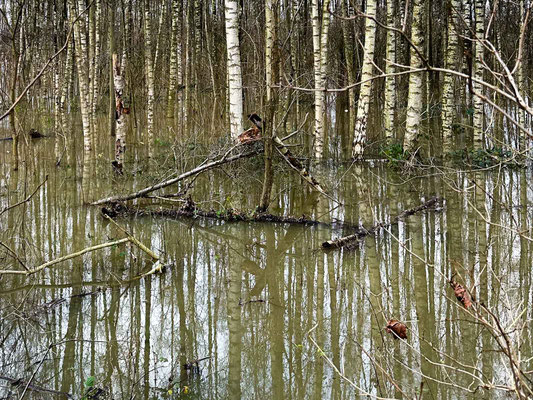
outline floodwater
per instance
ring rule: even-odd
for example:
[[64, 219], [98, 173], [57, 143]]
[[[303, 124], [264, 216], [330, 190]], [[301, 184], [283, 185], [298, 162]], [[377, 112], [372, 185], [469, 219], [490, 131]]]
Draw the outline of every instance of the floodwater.
[[[0, 279], [0, 398], [19, 398], [30, 380], [24, 398], [49, 399], [72, 397], [131, 399], [341, 399], [365, 397], [448, 399], [514, 397], [503, 388], [515, 385], [508, 363], [489, 328], [459, 304], [447, 280], [453, 275], [496, 315], [506, 332], [526, 380], [533, 380], [532, 289], [532, 173], [528, 170], [497, 169], [473, 173], [434, 169], [419, 171], [419, 177], [398, 173], [380, 161], [365, 167], [340, 163], [316, 168], [316, 175], [338, 202], [313, 194], [289, 169], [278, 167], [271, 213], [308, 217], [327, 222], [343, 221], [354, 225], [390, 221], [394, 216], [436, 195], [445, 198], [443, 207], [417, 214], [360, 242], [355, 248], [325, 252], [319, 248], [323, 241], [351, 233], [340, 224], [311, 226], [142, 217], [117, 218], [117, 222], [163, 258], [167, 272], [139, 279], [139, 275], [151, 269], [154, 262], [136, 247], [124, 244], [99, 250], [54, 266], [28, 277], [4, 275]], [[0, 210], [27, 197], [48, 174], [48, 181], [28, 202], [0, 216], [0, 241], [11, 248], [30, 267], [125, 235], [101, 216], [100, 208], [82, 205], [82, 198], [93, 200], [118, 192], [126, 192], [170, 176], [168, 158], [163, 158], [151, 172], [138, 163], [129, 163], [136, 174], [117, 179], [108, 170], [109, 161], [102, 155], [89, 188], [81, 184], [80, 159], [54, 167], [54, 138], [35, 140], [21, 152], [27, 161], [17, 174], [9, 170], [10, 142], [0, 143]], [[190, 192], [199, 207], [219, 209], [253, 209], [260, 199], [262, 172], [261, 159], [239, 162], [199, 177]], [[395, 340], [384, 328], [393, 317], [407, 324], [407, 340]], [[20, 269], [21, 265], [2, 248], [0, 255], [1, 269]], [[184, 154], [163, 143], [160, 153]], [[181, 163], [183, 171], [195, 166], [196, 160]], [[136, 143], [128, 151], [141, 151], [143, 144]]]

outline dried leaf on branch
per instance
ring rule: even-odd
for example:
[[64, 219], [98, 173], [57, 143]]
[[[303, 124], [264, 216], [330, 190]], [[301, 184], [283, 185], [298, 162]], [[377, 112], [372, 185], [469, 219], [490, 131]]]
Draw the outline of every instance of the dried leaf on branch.
[[396, 339], [400, 338], [403, 339], [407, 339], [407, 332], [406, 334], [407, 329], [406, 325], [397, 320], [393, 319], [392, 319], [388, 321], [386, 328], [387, 332], [392, 334], [392, 336]]
[[460, 284], [451, 279], [450, 284], [453, 290], [456, 297], [462, 304], [467, 310], [469, 308], [473, 305], [471, 296], [466, 289]]

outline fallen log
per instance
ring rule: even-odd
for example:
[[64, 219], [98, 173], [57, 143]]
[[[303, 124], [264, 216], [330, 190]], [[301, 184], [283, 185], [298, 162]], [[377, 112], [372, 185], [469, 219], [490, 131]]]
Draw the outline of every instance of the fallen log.
[[110, 216], [123, 216], [134, 215], [138, 217], [146, 216], [170, 218], [174, 219], [182, 217], [191, 218], [198, 218], [198, 217], [222, 220], [229, 222], [261, 222], [282, 223], [306, 225], [324, 225], [331, 226], [329, 224], [310, 219], [304, 215], [300, 217], [281, 216], [263, 212], [248, 213], [232, 209], [228, 209], [223, 211], [208, 210], [204, 210], [197, 208], [194, 202], [190, 198], [185, 201], [184, 207], [176, 209], [158, 209], [156, 210], [127, 207], [121, 204], [116, 204], [112, 207], [102, 207], [102, 213], [105, 217]]
[[212, 161], [201, 165], [174, 178], [168, 180], [145, 188], [131, 194], [120, 196], [113, 196], [101, 199], [90, 204], [93, 205], [99, 205], [126, 201], [147, 196], [151, 192], [161, 189], [185, 179], [216, 167], [236, 160], [245, 158], [260, 154], [260, 150], [254, 150], [228, 157], [229, 152], [235, 148], [234, 147], [218, 160]]
[[392, 219], [390, 223], [379, 222], [369, 229], [362, 228], [358, 228], [356, 232], [350, 235], [335, 239], [326, 241], [322, 243], [322, 248], [325, 249], [341, 248], [362, 238], [375, 233], [380, 229], [389, 227], [397, 224], [400, 220], [424, 210], [426, 210], [436, 206], [442, 203], [443, 199], [438, 197], [434, 197], [418, 206], [404, 211]]

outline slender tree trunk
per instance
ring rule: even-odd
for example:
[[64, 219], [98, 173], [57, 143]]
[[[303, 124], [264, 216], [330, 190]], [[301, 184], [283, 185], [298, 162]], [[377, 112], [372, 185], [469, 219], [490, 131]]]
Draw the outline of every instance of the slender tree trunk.
[[124, 156], [126, 144], [126, 131], [127, 125], [126, 123], [129, 110], [124, 108], [123, 97], [125, 85], [124, 72], [121, 68], [117, 54], [113, 54], [113, 70], [115, 98], [116, 128], [115, 155], [115, 167], [120, 171], [122, 171], [124, 163]]
[[376, 6], [376, 0], [367, 0], [367, 8], [366, 12], [369, 16], [365, 21], [365, 37], [364, 56], [361, 79], [362, 81], [358, 103], [355, 125], [354, 138], [352, 149], [352, 157], [355, 159], [362, 159], [367, 136], [367, 127], [369, 108], [372, 91], [372, 80], [374, 64], [375, 37], [376, 33], [376, 24], [374, 20], [377, 11]]
[[315, 90], [314, 94], [315, 100], [315, 127], [314, 134], [315, 138], [314, 149], [316, 158], [320, 160], [323, 156], [325, 120], [325, 102], [326, 98], [325, 96], [327, 52], [327, 42], [329, 26], [329, 0], [324, 0], [322, 10], [322, 18], [320, 14], [319, 0], [312, 0], [312, 19], [313, 41], [313, 58], [315, 86]]
[[229, 90], [229, 107], [230, 127], [231, 137], [236, 140], [238, 135], [241, 133], [243, 124], [242, 120], [243, 110], [242, 85], [241, 58], [240, 54], [239, 33], [239, 12], [238, 10], [239, 4], [237, 0], [225, 0], [225, 19], [227, 50], [227, 63]]
[[[473, 74], [476, 79], [483, 79], [483, 74], [482, 65], [484, 57], [483, 56], [483, 47], [482, 40], [484, 40], [484, 0], [475, 0], [475, 31], [476, 35], [475, 42], [475, 57], [473, 60]], [[474, 81], [473, 86], [474, 95], [473, 102], [474, 106], [473, 125], [473, 143], [474, 149], [483, 149], [484, 110], [483, 109], [483, 100], [476, 95], [477, 94], [483, 95], [483, 89], [482, 85]]]
[[[385, 100], [384, 121], [385, 133], [388, 144], [395, 140], [395, 120], [396, 98], [396, 78], [393, 76], [388, 76], [385, 80]], [[396, 35], [394, 31], [389, 29], [387, 30], [386, 59], [387, 57], [385, 72], [389, 75], [395, 73], [396, 67], [392, 64], [396, 62]], [[394, 0], [387, 0], [387, 25], [391, 27], [395, 27], [395, 4]]]
[[[115, 20], [116, 10], [114, 2], [111, 2], [109, 6], [110, 7], [109, 16], [109, 49], [111, 58], [111, 62], [109, 64], [109, 107], [108, 114], [109, 122], [110, 136], [114, 137], [116, 134], [115, 130], [116, 126], [115, 103], [115, 95], [113, 74], [114, 70], [112, 57], [115, 51], [115, 35], [114, 31], [115, 25]], [[122, 67], [124, 68], [124, 62], [125, 58], [123, 55], [123, 63]], [[124, 54], [126, 50], [124, 47]]]
[[[354, 84], [356, 79], [355, 74], [354, 51], [354, 39], [352, 33], [352, 28], [353, 22], [347, 20], [342, 22], [344, 45], [344, 49], [346, 62], [347, 76], [347, 81], [348, 85]], [[356, 105], [355, 88], [353, 88], [348, 91], [348, 107], [349, 129], [350, 134], [355, 131]], [[343, 15], [347, 18], [351, 17], [353, 14], [353, 10], [349, 1], [343, 0], [341, 3]]]
[[181, 18], [180, 0], [172, 0], [172, 17], [171, 40], [170, 70], [169, 73], [169, 87], [167, 103], [167, 118], [174, 118], [175, 114], [176, 106], [175, 102], [178, 82], [178, 63], [181, 56], [181, 38], [179, 34], [181, 30], [180, 24]]
[[[80, 96], [80, 106], [82, 118], [84, 145], [84, 164], [88, 164], [92, 162], [92, 138], [90, 126], [90, 119], [89, 112], [90, 108], [89, 99], [89, 91], [88, 50], [86, 36], [86, 19], [83, 15], [74, 26], [74, 33], [76, 45], [76, 49], [75, 53], [78, 76]], [[71, 24], [77, 14], [76, 6], [74, 0], [69, 0], [71, 15]], [[79, 9], [85, 10], [85, 0], [78, 0]]]
[[91, 79], [92, 93], [91, 100], [91, 122], [93, 133], [93, 140], [96, 141], [97, 113], [98, 96], [99, 92], [98, 77], [99, 64], [101, 49], [101, 0], [95, 0], [94, 7], [95, 8], [94, 15], [94, 56]]
[[[446, 154], [452, 150], [454, 132], [453, 127], [457, 115], [456, 108], [456, 78], [451, 74], [445, 74], [444, 78], [442, 94], [442, 120], [443, 142], [443, 152]], [[460, 9], [460, 4], [459, 0], [450, 0], [451, 5], [448, 16], [448, 40], [446, 54], [446, 68], [452, 70], [458, 70], [458, 36], [457, 31], [459, 24], [457, 13]]]
[[150, 0], [145, 0], [144, 6], [145, 53], [144, 51], [145, 58], [145, 67], [147, 91], [147, 130], [148, 152], [149, 157], [153, 157], [154, 133], [154, 78], [153, 67], [152, 48], [151, 25]]
[[[72, 136], [69, 129], [69, 116], [70, 102], [68, 102], [72, 81], [74, 56], [74, 39], [71, 38], [67, 46], [65, 61], [64, 78], [62, 83], [61, 92], [60, 107], [62, 130], [62, 134], [67, 156], [67, 162], [70, 166], [72, 157], [70, 144], [72, 140]], [[61, 161], [56, 158], [56, 165]], [[56, 144], [58, 141], [58, 137], [56, 137]]]
[[272, 139], [274, 126], [274, 107], [273, 90], [272, 86], [275, 67], [273, 57], [275, 38], [275, 20], [274, 15], [278, 5], [276, 0], [265, 0], [265, 52], [266, 86], [266, 96], [268, 112], [266, 124], [264, 126], [264, 159], [265, 165], [263, 186], [261, 200], [258, 210], [262, 212], [266, 211], [269, 205], [273, 181], [272, 160], [273, 146]]
[[[529, 98], [527, 88], [527, 77], [526, 62], [528, 58], [525, 53], [527, 51], [527, 47], [524, 42], [524, 48], [522, 49], [521, 58], [519, 61], [518, 72], [518, 82], [519, 88], [524, 97], [525, 101], [529, 104]], [[527, 112], [519, 108], [518, 110], [519, 116], [519, 124], [529, 130], [528, 117]], [[527, 145], [529, 141], [528, 137], [521, 131], [517, 130], [519, 137], [519, 150], [523, 151], [527, 149]], [[520, 0], [520, 12], [522, 24], [521, 25], [523, 30], [526, 23], [526, 11], [525, 0]]]
[[[403, 147], [405, 151], [412, 152], [416, 150], [421, 120], [421, 116], [423, 97], [423, 77], [421, 72], [409, 74], [409, 86], [407, 106], [406, 128]], [[414, 0], [412, 4], [413, 6], [413, 20], [412, 25], [411, 40], [416, 47], [421, 51], [425, 48], [423, 47], [422, 16], [422, 10], [423, 0]], [[410, 51], [411, 57], [411, 68], [422, 68], [422, 61], [415, 51], [411, 47]]]
[[[19, 161], [18, 146], [18, 138], [19, 140], [18, 132], [16, 126], [16, 113], [14, 108], [10, 115], [9, 122], [10, 120], [10, 128], [12, 135], [12, 151], [13, 163], [12, 168], [14, 171], [18, 170]], [[16, 87], [18, 79], [19, 61], [19, 57], [16, 44], [16, 35], [13, 35], [12, 50], [13, 59], [14, 63], [13, 68], [11, 84], [11, 99], [12, 103], [16, 100]]]

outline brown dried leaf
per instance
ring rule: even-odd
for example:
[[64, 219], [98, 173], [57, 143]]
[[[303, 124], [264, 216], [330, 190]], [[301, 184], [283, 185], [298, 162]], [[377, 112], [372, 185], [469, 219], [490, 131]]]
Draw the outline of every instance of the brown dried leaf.
[[387, 332], [392, 334], [395, 339], [401, 338], [402, 339], [407, 339], [407, 332], [406, 334], [407, 329], [406, 325], [397, 320], [393, 319], [390, 319], [386, 327]]
[[470, 295], [466, 289], [460, 284], [452, 280], [450, 280], [450, 284], [453, 289], [454, 289], [454, 293], [456, 297], [463, 305], [466, 309], [470, 308], [472, 305], [472, 299]]

